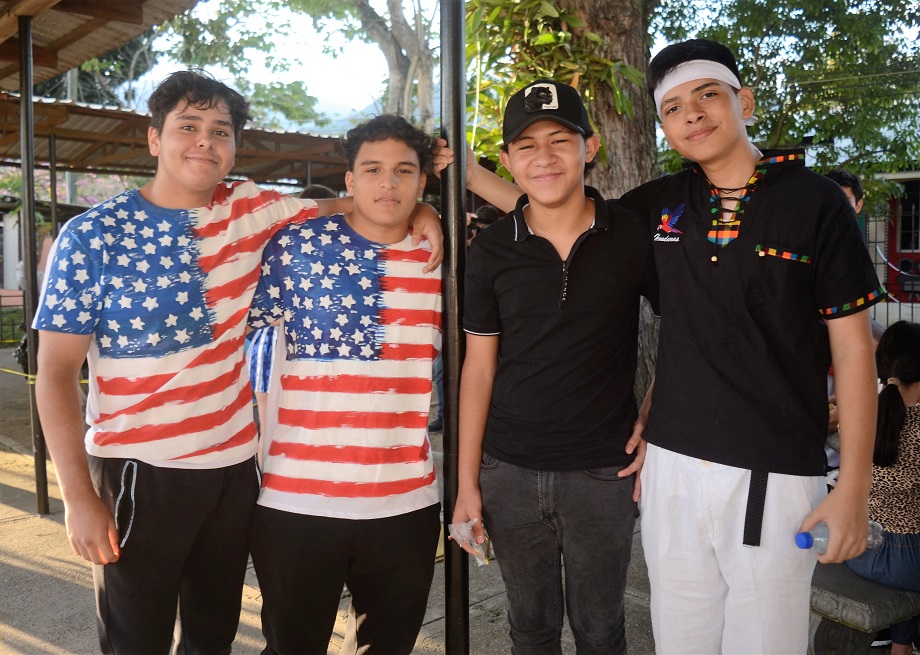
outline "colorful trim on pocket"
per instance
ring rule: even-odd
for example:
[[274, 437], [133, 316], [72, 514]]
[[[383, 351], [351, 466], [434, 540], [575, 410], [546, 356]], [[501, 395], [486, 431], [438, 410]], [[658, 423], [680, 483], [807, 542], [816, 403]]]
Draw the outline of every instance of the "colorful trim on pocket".
[[812, 263], [813, 259], [811, 256], [807, 255], [798, 254], [769, 247], [759, 244], [755, 246], [755, 250], [762, 257], [767, 255], [780, 258], [803, 263]]

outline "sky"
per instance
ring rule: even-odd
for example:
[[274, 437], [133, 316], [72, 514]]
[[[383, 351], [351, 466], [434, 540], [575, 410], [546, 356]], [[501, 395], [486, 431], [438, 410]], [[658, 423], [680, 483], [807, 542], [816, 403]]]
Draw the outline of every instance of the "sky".
[[[382, 96], [385, 81], [388, 75], [385, 58], [377, 45], [348, 40], [336, 34], [334, 44], [344, 46], [342, 55], [334, 57], [323, 52], [323, 37], [316, 33], [310, 19], [298, 18], [294, 26], [297, 34], [277, 42], [277, 52], [300, 60], [302, 64], [294, 66], [290, 72], [277, 78], [283, 81], [306, 81], [308, 93], [317, 98], [319, 111], [328, 114], [356, 111], [366, 107]], [[276, 78], [259, 69], [258, 62], [254, 60], [250, 78], [253, 82], [268, 82]]]
[[[292, 19], [292, 36], [277, 38], [276, 43], [276, 56], [286, 58], [292, 62], [291, 71], [281, 74], [271, 73], [266, 69], [260, 56], [254, 56], [248, 77], [253, 82], [267, 83], [274, 81], [289, 82], [302, 81], [306, 83], [308, 93], [318, 99], [317, 110], [331, 119], [344, 118], [374, 105], [383, 93], [388, 72], [384, 55], [375, 44], [367, 44], [357, 40], [349, 41], [337, 33], [333, 38], [333, 45], [343, 46], [343, 52], [335, 57], [324, 52], [324, 38], [316, 32], [310, 18], [291, 12], [286, 12]], [[164, 62], [148, 73], [150, 90], [168, 74], [183, 67], [173, 62]], [[316, 133], [327, 132], [321, 128], [309, 124], [290, 128], [295, 130]], [[219, 0], [203, 0], [195, 10], [206, 12]], [[217, 70], [211, 70], [212, 75], [231, 83], [231, 76], [223, 75]], [[385, 3], [373, 0], [372, 5], [381, 13], [386, 11]], [[422, 5], [430, 15], [434, 0], [421, 0]], [[267, 20], [264, 16], [250, 17], [260, 24]]]

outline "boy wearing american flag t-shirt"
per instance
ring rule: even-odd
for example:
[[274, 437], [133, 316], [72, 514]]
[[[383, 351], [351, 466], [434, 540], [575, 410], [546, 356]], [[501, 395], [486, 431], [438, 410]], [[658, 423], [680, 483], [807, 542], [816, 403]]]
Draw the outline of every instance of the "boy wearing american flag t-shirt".
[[326, 654], [343, 586], [347, 584], [352, 596], [344, 653], [410, 654], [422, 623], [432, 577], [439, 530], [439, 493], [427, 431], [432, 385], [432, 361], [440, 346], [440, 271], [424, 272], [428, 248], [411, 245], [407, 218], [425, 184], [425, 173], [431, 161], [431, 139], [398, 116], [382, 115], [352, 129], [346, 138], [348, 192], [354, 197], [354, 210], [280, 230], [266, 248], [249, 324], [257, 329], [281, 320], [269, 394], [262, 489], [253, 519], [251, 549], [263, 597], [262, 623], [269, 653]]
[[[36, 390], [40, 416], [64, 496], [68, 536], [76, 553], [94, 563], [100, 649], [105, 653], [167, 653], [172, 642], [178, 604], [181, 619], [174, 646], [178, 653], [229, 652], [237, 628], [247, 556], [250, 516], [258, 492], [257, 443], [243, 345], [246, 317], [259, 272], [262, 250], [272, 234], [285, 225], [315, 218], [318, 204], [263, 190], [251, 182], [223, 183], [233, 164], [239, 135], [248, 118], [248, 103], [238, 93], [204, 74], [185, 70], [168, 77], [150, 97], [149, 149], [158, 162], [156, 176], [145, 187], [125, 192], [69, 221], [56, 241], [33, 326], [41, 332]], [[84, 357], [90, 362], [85, 437], [77, 381]], [[341, 205], [322, 205], [324, 215]]]

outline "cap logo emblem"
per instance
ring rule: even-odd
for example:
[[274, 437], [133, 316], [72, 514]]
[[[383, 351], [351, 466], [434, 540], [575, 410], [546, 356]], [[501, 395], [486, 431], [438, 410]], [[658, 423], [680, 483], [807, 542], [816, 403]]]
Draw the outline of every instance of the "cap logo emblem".
[[556, 86], [548, 84], [535, 84], [525, 90], [524, 108], [526, 112], [531, 113], [547, 110], [555, 110], [559, 108], [559, 104]]

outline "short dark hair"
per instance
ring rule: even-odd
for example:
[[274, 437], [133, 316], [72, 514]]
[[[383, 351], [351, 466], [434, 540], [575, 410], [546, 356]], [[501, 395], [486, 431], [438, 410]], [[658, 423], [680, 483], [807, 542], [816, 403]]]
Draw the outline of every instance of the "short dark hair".
[[479, 207], [475, 212], [476, 218], [476, 222], [484, 226], [492, 224], [499, 219], [501, 215], [497, 208], [492, 205], [487, 204]]
[[846, 187], [850, 188], [857, 203], [861, 201], [864, 194], [861, 182], [858, 176], [843, 169], [834, 169], [825, 174], [826, 177], [832, 180], [842, 187]]
[[665, 48], [653, 57], [649, 64], [646, 76], [648, 88], [654, 99], [654, 91], [668, 73], [681, 64], [695, 60], [707, 60], [716, 62], [725, 66], [743, 83], [734, 54], [728, 47], [717, 41], [706, 39], [692, 39], [670, 45]]
[[337, 197], [336, 192], [327, 186], [320, 184], [310, 184], [303, 189], [298, 198], [307, 199], [332, 199]]
[[200, 109], [210, 109], [222, 102], [226, 104], [231, 117], [235, 138], [238, 144], [243, 129], [251, 117], [249, 113], [249, 104], [241, 94], [219, 81], [203, 70], [197, 69], [174, 72], [160, 83], [148, 100], [148, 107], [151, 114], [151, 126], [159, 133], [162, 129], [167, 115], [183, 102]]
[[403, 117], [393, 114], [382, 114], [362, 123], [348, 131], [345, 138], [344, 147], [348, 165], [348, 170], [353, 171], [358, 152], [364, 143], [394, 139], [403, 142], [417, 152], [421, 173], [429, 173], [433, 157], [434, 139], [411, 124]]

